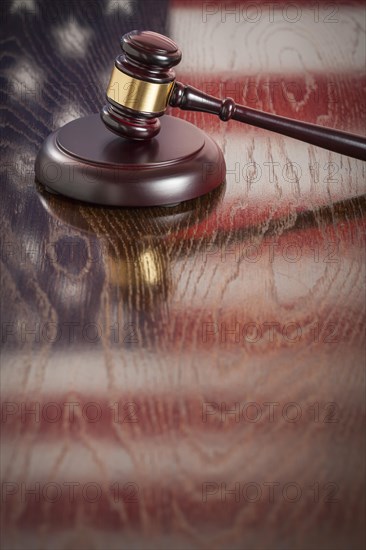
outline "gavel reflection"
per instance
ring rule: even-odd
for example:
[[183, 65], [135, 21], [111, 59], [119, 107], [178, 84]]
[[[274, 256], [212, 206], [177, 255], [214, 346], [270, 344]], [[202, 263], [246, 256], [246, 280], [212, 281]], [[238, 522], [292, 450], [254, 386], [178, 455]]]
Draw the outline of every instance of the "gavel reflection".
[[[191, 201], [186, 201], [172, 208], [155, 207], [145, 211], [145, 216], [141, 216], [137, 209], [113, 209], [81, 204], [63, 197], [46, 192], [39, 186], [40, 197], [42, 205], [50, 217], [57, 220], [61, 228], [60, 235], [75, 235], [69, 238], [77, 242], [81, 239], [95, 243], [88, 247], [85, 253], [92, 268], [93, 277], [86, 276], [79, 279], [80, 291], [80, 304], [73, 298], [72, 303], [82, 310], [85, 292], [95, 293], [95, 280], [104, 279], [111, 297], [109, 307], [111, 317], [122, 326], [124, 322], [133, 324], [138, 334], [140, 342], [144, 343], [147, 330], [150, 324], [155, 325], [173, 291], [174, 283], [172, 265], [181, 258], [186, 260], [198, 253], [189, 236], [193, 228], [200, 224], [205, 223], [218, 208], [225, 194], [225, 183], [209, 193]], [[68, 277], [60, 277], [57, 284], [53, 286], [53, 300], [58, 307], [64, 304]], [[54, 251], [54, 247], [49, 247], [52, 258], [46, 265], [50, 271], [48, 276], [52, 278], [59, 259], [64, 256], [62, 247]], [[70, 258], [69, 263], [73, 268], [74, 259]], [[67, 271], [67, 266], [63, 266], [63, 272]]]
[[366, 161], [366, 139], [360, 136], [333, 129], [264, 112], [236, 104], [232, 99], [228, 98], [222, 100], [206, 94], [192, 87], [176, 82], [173, 67], [180, 62], [182, 55], [177, 45], [170, 39], [157, 33], [148, 31], [133, 31], [124, 35], [121, 40], [122, 53], [116, 59], [107, 91], [108, 104], [102, 108], [101, 117], [106, 126], [118, 135], [135, 140], [151, 139], [159, 133], [160, 129], [159, 119], [165, 112], [168, 106], [177, 107], [183, 110], [204, 112], [218, 115], [222, 121], [234, 120], [275, 132], [342, 154]]

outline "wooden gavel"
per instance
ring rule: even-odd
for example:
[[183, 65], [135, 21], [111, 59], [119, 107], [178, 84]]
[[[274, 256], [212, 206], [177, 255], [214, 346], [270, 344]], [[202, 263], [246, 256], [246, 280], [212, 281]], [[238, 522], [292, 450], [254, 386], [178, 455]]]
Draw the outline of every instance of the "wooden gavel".
[[176, 82], [173, 67], [181, 61], [181, 52], [176, 44], [170, 39], [157, 33], [148, 31], [133, 31], [124, 35], [121, 40], [121, 46], [123, 53], [117, 56], [107, 91], [108, 104], [101, 109], [102, 120], [108, 128], [120, 136], [130, 139], [139, 140], [151, 139], [159, 133], [160, 129], [159, 117], [164, 114], [168, 106], [177, 107], [186, 110], [204, 112], [218, 115], [222, 121], [235, 120], [282, 134], [339, 153], [366, 161], [366, 139], [357, 135], [264, 112], [236, 104], [231, 98], [221, 100], [206, 94], [192, 87]]

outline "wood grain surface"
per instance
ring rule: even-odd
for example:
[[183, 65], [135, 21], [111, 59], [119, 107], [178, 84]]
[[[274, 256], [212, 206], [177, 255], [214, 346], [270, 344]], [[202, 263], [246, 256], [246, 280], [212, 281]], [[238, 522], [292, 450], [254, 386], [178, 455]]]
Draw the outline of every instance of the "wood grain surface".
[[362, 134], [365, 130], [365, 9], [361, 2], [269, 4], [248, 2], [116, 1], [15, 0], [1, 3], [1, 97], [2, 342], [1, 399], [2, 549], [40, 550], [119, 549], [362, 550], [365, 545], [365, 169], [364, 163], [284, 137], [199, 113], [170, 112], [198, 125], [214, 138], [224, 151], [227, 167], [226, 181], [213, 194], [172, 208], [128, 209], [93, 207], [50, 194], [34, 181], [34, 160], [39, 148], [49, 132], [80, 116], [99, 111], [122, 34], [136, 27], [170, 35], [183, 50], [183, 62], [177, 69], [178, 80], [259, 109]]

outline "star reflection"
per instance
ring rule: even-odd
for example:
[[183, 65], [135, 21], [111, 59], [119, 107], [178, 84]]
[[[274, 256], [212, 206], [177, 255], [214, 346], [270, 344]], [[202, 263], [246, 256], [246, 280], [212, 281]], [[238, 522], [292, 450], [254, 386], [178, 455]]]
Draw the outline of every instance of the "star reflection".
[[44, 81], [44, 74], [37, 66], [30, 62], [25, 58], [21, 58], [16, 65], [10, 68], [8, 72], [9, 84], [9, 96], [14, 95], [18, 101], [19, 99], [24, 103], [40, 101], [41, 97], [42, 88]]
[[10, 7], [10, 13], [15, 13], [23, 11], [26, 11], [31, 13], [36, 14], [38, 10], [35, 0], [13, 0], [13, 1]]
[[63, 55], [73, 57], [83, 57], [85, 56], [90, 45], [93, 33], [88, 27], [81, 26], [77, 21], [69, 21], [55, 29], [53, 32], [56, 44]]
[[107, 3], [106, 13], [109, 14], [117, 12], [127, 15], [132, 15], [133, 11], [134, 2], [126, 0], [109, 0], [108, 5]]

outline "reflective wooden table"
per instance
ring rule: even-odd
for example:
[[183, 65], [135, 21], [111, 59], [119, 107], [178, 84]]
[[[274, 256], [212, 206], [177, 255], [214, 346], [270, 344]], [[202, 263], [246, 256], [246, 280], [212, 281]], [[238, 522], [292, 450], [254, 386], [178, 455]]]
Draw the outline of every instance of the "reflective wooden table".
[[225, 182], [210, 195], [170, 208], [130, 209], [95, 207], [50, 194], [34, 181], [34, 160], [42, 142], [51, 131], [74, 119], [100, 110], [120, 36], [132, 28], [149, 29], [171, 36], [184, 52], [177, 79], [217, 95], [266, 111], [362, 134], [365, 130], [365, 10], [361, 2], [276, 4], [184, 1], [98, 2], [15, 0], [2, 3], [2, 152], [2, 340], [1, 397], [2, 549], [19, 549], [168, 549], [282, 549], [363, 549], [365, 542], [365, 374], [364, 335], [365, 311], [365, 163], [235, 122], [222, 123], [209, 115], [170, 110], [206, 131], [222, 147], [228, 167]]

